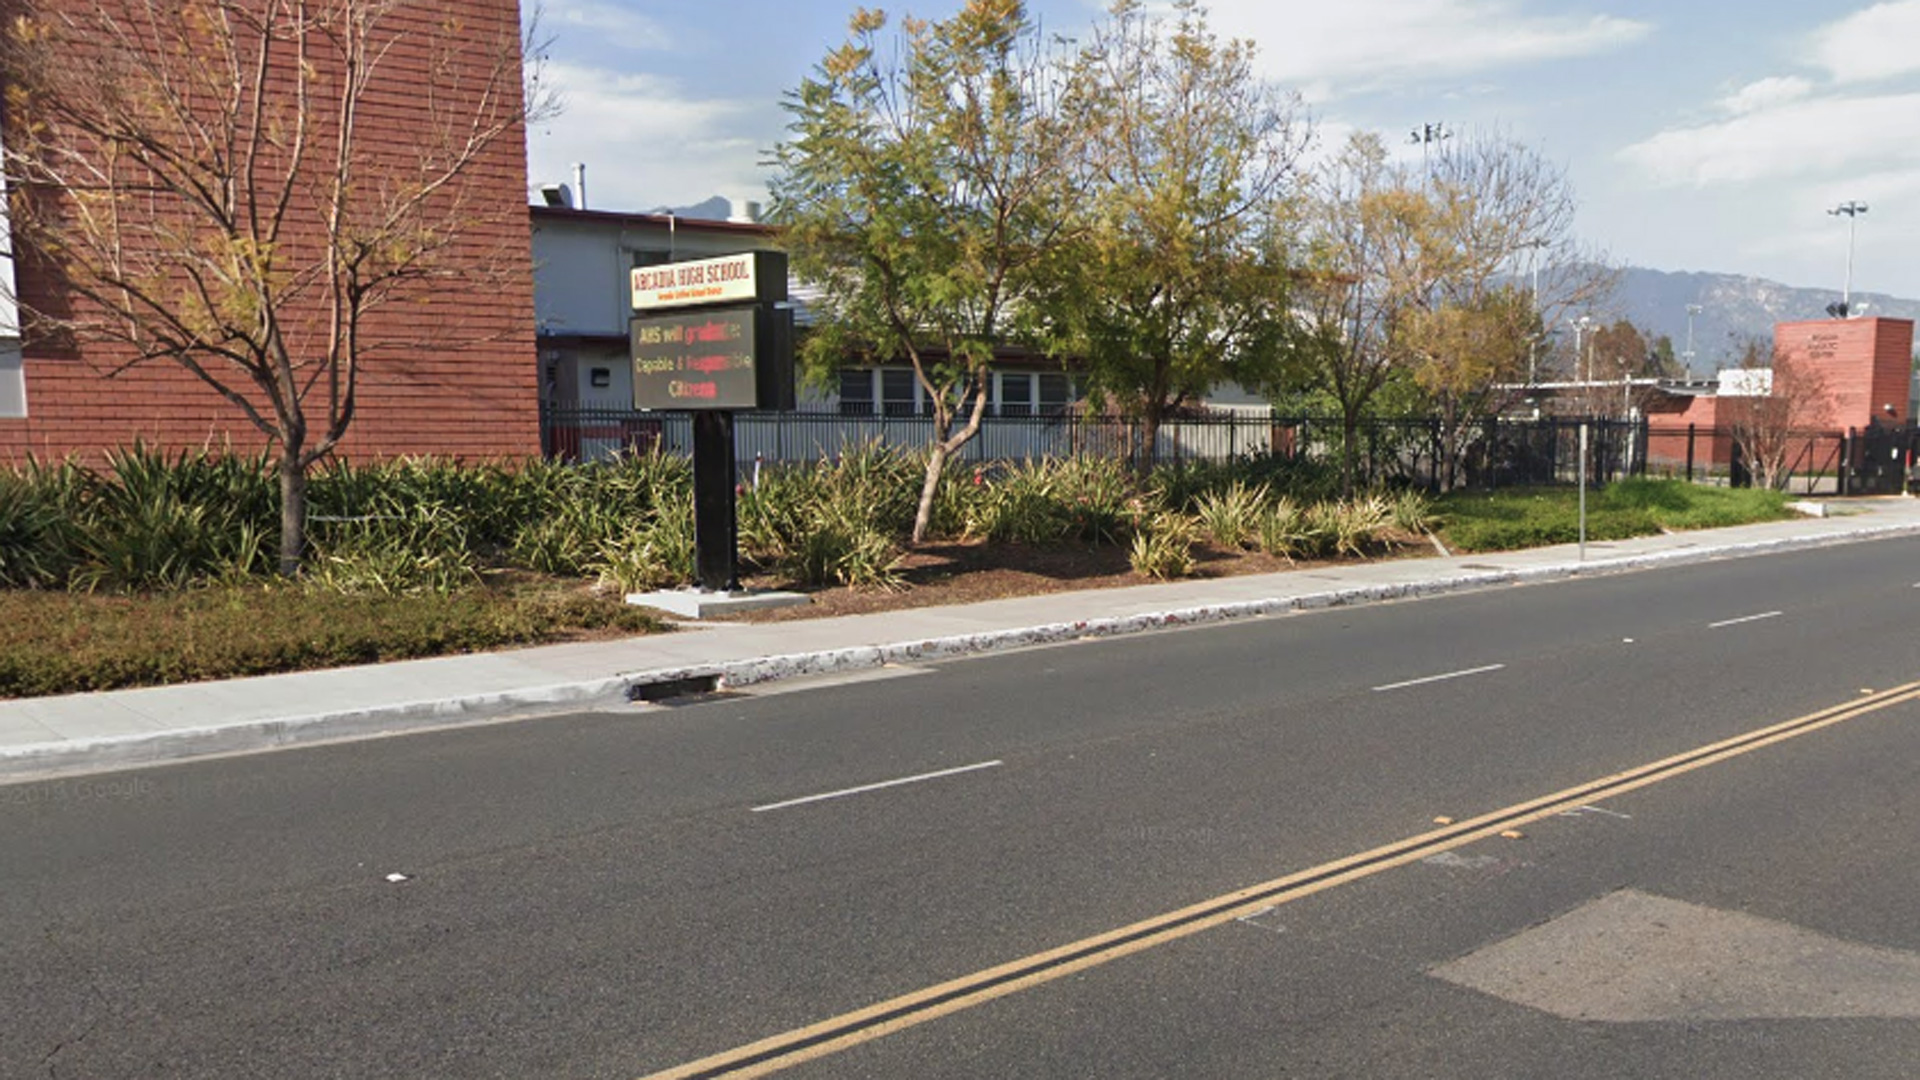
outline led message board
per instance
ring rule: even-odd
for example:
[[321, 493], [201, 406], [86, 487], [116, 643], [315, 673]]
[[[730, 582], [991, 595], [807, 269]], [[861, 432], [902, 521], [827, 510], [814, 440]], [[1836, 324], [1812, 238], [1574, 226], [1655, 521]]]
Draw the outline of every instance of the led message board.
[[755, 305], [636, 316], [630, 323], [635, 408], [654, 410], [731, 410], [792, 407], [790, 312]]

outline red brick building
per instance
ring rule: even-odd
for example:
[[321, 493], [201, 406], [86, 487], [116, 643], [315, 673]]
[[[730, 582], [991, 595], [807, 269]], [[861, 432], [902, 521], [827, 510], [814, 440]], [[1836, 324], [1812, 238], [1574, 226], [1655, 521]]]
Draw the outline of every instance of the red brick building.
[[[425, 454], [472, 458], [535, 455], [539, 452], [538, 394], [523, 127], [519, 124], [486, 145], [462, 175], [459, 209], [465, 225], [440, 259], [443, 272], [412, 286], [369, 316], [353, 421], [336, 452], [349, 458]], [[125, 352], [102, 342], [38, 339], [30, 320], [22, 340], [0, 329], [0, 462], [96, 455], [139, 439], [171, 449], [231, 442], [251, 450], [266, 440], [237, 407], [172, 360], [151, 360], [120, 371]], [[358, 116], [367, 185], [410, 167], [429, 137], [421, 127], [431, 82], [434, 105], [447, 105], [448, 90], [432, 74], [445, 55], [404, 41], [384, 57]], [[397, 11], [399, 34], [458, 25], [463, 36], [518, 43], [520, 23], [516, 0], [451, 0]], [[29, 310], [62, 303], [57, 286], [28, 256], [15, 268], [19, 301]], [[312, 242], [325, 207], [296, 193], [294, 242]], [[287, 318], [295, 333], [318, 334], [326, 313], [314, 302]], [[517, 48], [507, 108], [517, 115], [521, 107]], [[485, 263], [486, 275], [465, 270]]]
[[[1783, 322], [1775, 327], [1774, 352], [1776, 367], [1805, 373], [1817, 390], [1793, 419], [1793, 428], [1806, 432], [1808, 447], [1802, 452], [1807, 468], [1820, 472], [1836, 467], [1842, 434], [1876, 423], [1895, 427], [1910, 421], [1914, 321], [1884, 318]], [[1690, 459], [1698, 469], [1725, 469], [1732, 459], [1731, 419], [1744, 400], [1724, 392], [1691, 396], [1668, 395], [1646, 401], [1650, 463], [1673, 468]], [[1729, 372], [1737, 383], [1746, 373]]]

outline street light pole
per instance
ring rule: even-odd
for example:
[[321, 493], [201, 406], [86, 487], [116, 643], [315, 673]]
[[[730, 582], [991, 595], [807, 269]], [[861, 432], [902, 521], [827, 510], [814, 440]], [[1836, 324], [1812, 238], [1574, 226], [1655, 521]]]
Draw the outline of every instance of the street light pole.
[[1832, 216], [1846, 216], [1849, 222], [1849, 232], [1847, 249], [1846, 270], [1843, 289], [1842, 312], [1843, 316], [1851, 311], [1850, 295], [1855, 233], [1857, 217], [1868, 212], [1868, 206], [1855, 200], [1849, 201], [1827, 212]]

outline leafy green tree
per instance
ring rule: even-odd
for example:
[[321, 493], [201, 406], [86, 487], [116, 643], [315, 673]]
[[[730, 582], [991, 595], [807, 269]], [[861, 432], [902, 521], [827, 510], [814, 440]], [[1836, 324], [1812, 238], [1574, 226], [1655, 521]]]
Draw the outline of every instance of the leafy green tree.
[[1051, 303], [1056, 342], [1085, 366], [1089, 399], [1141, 422], [1140, 465], [1151, 464], [1159, 430], [1170, 414], [1228, 380], [1261, 392], [1279, 384], [1290, 322], [1286, 252], [1275, 239], [1276, 207], [1288, 197], [1306, 130], [1291, 99], [1260, 80], [1252, 70], [1253, 46], [1245, 41], [1222, 42], [1211, 32], [1197, 0], [1177, 0], [1168, 18], [1146, 16], [1138, 0], [1120, 0], [1077, 60], [1067, 114], [1083, 129], [1092, 185], [1079, 209], [1085, 224], [1060, 251]]
[[1671, 336], [1663, 334], [1657, 336], [1653, 341], [1650, 356], [1650, 373], [1665, 378], [1679, 378], [1685, 373]]
[[1043, 262], [1066, 230], [1066, 206], [1078, 189], [1076, 136], [1057, 108], [1064, 64], [1044, 43], [1020, 0], [969, 0], [946, 21], [903, 20], [890, 36], [885, 14], [862, 9], [851, 19], [849, 40], [829, 53], [787, 101], [789, 138], [775, 149], [772, 215], [784, 227], [796, 274], [823, 287], [816, 328], [803, 347], [803, 362], [816, 379], [849, 362], [909, 361], [931, 416], [933, 430], [912, 541], [926, 540], [933, 498], [946, 462], [976, 434], [988, 407], [995, 350], [1029, 335]]
[[1416, 309], [1408, 321], [1408, 337], [1417, 343], [1413, 378], [1426, 392], [1438, 423], [1440, 458], [1439, 482], [1442, 489], [1451, 489], [1459, 482], [1461, 463], [1471, 436], [1470, 420], [1489, 414], [1489, 398], [1497, 393], [1502, 381], [1515, 379], [1524, 372], [1529, 348], [1537, 332], [1537, 315], [1527, 294], [1509, 284], [1439, 307]]

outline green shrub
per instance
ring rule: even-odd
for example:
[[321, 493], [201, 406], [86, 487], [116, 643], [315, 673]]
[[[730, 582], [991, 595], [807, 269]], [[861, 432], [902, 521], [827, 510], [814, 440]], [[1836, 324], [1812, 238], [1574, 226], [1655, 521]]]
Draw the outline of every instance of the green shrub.
[[1149, 519], [1132, 537], [1129, 560], [1134, 573], [1163, 580], [1188, 576], [1194, 571], [1193, 547], [1197, 538], [1193, 521], [1186, 516], [1170, 512], [1162, 512]]
[[894, 589], [901, 587], [899, 547], [893, 537], [862, 520], [828, 513], [815, 519], [794, 553], [789, 565], [802, 582], [811, 585], [836, 584]]
[[662, 505], [651, 519], [600, 541], [590, 568], [603, 586], [623, 594], [687, 584], [695, 579], [696, 555], [692, 504], [690, 499], [680, 506]]
[[0, 587], [33, 588], [57, 586], [67, 581], [78, 555], [73, 515], [54, 485], [41, 482], [36, 476], [37, 465], [31, 465], [28, 473], [0, 473]]
[[988, 467], [968, 465], [961, 468], [947, 468], [938, 481], [930, 518], [929, 537], [940, 540], [958, 540], [967, 537], [970, 523], [980, 518], [988, 496]]
[[1146, 486], [1162, 509], [1186, 512], [1194, 509], [1201, 497], [1211, 492], [1222, 492], [1236, 484], [1247, 488], [1264, 487], [1275, 495], [1286, 495], [1308, 504], [1331, 498], [1341, 489], [1337, 465], [1270, 454], [1257, 454], [1221, 461], [1192, 461], [1160, 465], [1149, 475]]
[[1272, 503], [1262, 515], [1258, 523], [1258, 538], [1260, 549], [1268, 554], [1292, 561], [1296, 558], [1310, 558], [1319, 554], [1319, 539], [1312, 522], [1303, 508], [1291, 498], [1283, 496]]
[[1074, 534], [1074, 525], [1060, 482], [1060, 470], [1049, 461], [1027, 461], [1001, 470], [991, 478], [967, 528], [968, 535], [993, 543], [1009, 542], [1040, 545], [1061, 542]]
[[1236, 479], [1223, 490], [1203, 492], [1196, 501], [1194, 512], [1201, 529], [1212, 542], [1221, 547], [1238, 549], [1256, 541], [1271, 494], [1265, 485], [1250, 487]]
[[400, 597], [367, 594], [345, 595], [284, 582], [239, 586], [219, 586], [160, 594], [76, 594], [60, 592], [0, 591], [0, 697], [51, 695], [395, 660], [563, 639], [582, 631], [646, 632], [663, 628], [658, 621], [614, 598], [588, 596], [577, 588], [540, 583]]
[[1132, 520], [1138, 513], [1133, 478], [1119, 461], [1089, 458], [1085, 459], [1029, 461], [992, 470], [974, 470], [971, 495], [967, 496], [968, 517], [964, 534], [983, 540], [1044, 545], [1076, 540], [1088, 543], [1115, 543], [1130, 532]]
[[217, 455], [206, 450], [180, 451], [170, 457], [136, 442], [133, 448], [109, 452], [105, 473], [79, 470], [80, 496], [69, 503], [76, 554], [67, 583], [84, 590], [178, 588], [217, 578], [243, 577], [266, 569], [278, 536], [277, 494], [264, 459]]
[[1371, 495], [1340, 502], [1320, 504], [1325, 507], [1324, 530], [1331, 537], [1333, 552], [1338, 555], [1361, 557], [1382, 543], [1381, 533], [1392, 523], [1392, 504], [1383, 496]]
[[1438, 517], [1434, 503], [1426, 494], [1418, 490], [1409, 488], [1385, 496], [1389, 503], [1389, 523], [1391, 527], [1411, 536], [1420, 536], [1431, 532], [1438, 523]]
[[899, 540], [912, 522], [917, 478], [911, 458], [873, 442], [837, 462], [764, 470], [758, 486], [743, 493], [739, 504], [740, 544], [743, 555], [759, 566], [785, 573], [808, 585], [836, 584], [898, 586]]

